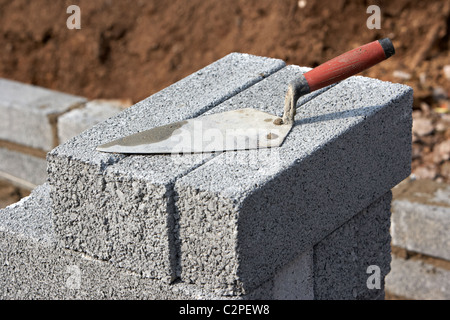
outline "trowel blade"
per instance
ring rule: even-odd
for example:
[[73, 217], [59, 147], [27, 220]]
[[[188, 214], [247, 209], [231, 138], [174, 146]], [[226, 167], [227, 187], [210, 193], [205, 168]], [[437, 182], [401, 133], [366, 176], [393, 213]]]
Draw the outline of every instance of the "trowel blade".
[[196, 153], [230, 151], [277, 147], [281, 145], [293, 126], [286, 124], [279, 124], [281, 119], [274, 115], [253, 109], [248, 108], [209, 115], [154, 128], [125, 137], [97, 147], [97, 151], [112, 153], [137, 154], [173, 154]]

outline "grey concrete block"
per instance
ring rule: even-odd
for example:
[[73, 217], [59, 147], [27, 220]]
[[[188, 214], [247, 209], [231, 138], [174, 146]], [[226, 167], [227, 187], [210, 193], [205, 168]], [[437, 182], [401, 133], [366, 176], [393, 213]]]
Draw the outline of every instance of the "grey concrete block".
[[147, 129], [198, 116], [228, 99], [237, 93], [251, 86], [272, 73], [284, 67], [285, 63], [280, 60], [254, 56], [245, 54], [232, 53], [197, 72], [185, 78], [129, 108], [117, 116], [109, 119], [53, 150], [50, 155], [69, 158], [95, 166], [102, 170], [110, 164], [120, 161], [124, 156], [101, 153], [94, 150], [98, 145], [106, 143], [115, 139]]
[[4, 148], [0, 148], [0, 171], [12, 177], [16, 180], [18, 179], [23, 180], [23, 185], [32, 186], [36, 186], [44, 183], [47, 179], [47, 165], [46, 160], [41, 158], [15, 151]]
[[[384, 299], [385, 277], [389, 272], [391, 259], [390, 235], [389, 231], [390, 223], [390, 214], [391, 192], [390, 191], [329, 235], [314, 247], [314, 297], [319, 300], [352, 299], [365, 300]], [[366, 285], [369, 280], [370, 287]]]
[[310, 249], [299, 256], [285, 266], [274, 275], [272, 292], [274, 300], [314, 300], [314, 270], [313, 249]]
[[174, 245], [176, 230], [173, 205], [173, 186], [175, 179], [203, 163], [203, 156], [195, 155], [183, 157], [157, 156], [137, 156], [111, 155], [95, 151], [96, 146], [122, 136], [153, 127], [197, 116], [256, 83], [284, 66], [284, 61], [241, 54], [231, 54], [199, 71], [74, 138], [55, 149], [48, 156], [48, 166], [54, 212], [55, 227], [61, 246], [89, 254], [94, 257], [110, 261], [116, 265], [152, 278], [164, 279], [169, 282], [178, 276], [176, 257], [177, 253]]
[[[311, 248], [300, 255], [296, 257], [286, 265], [279, 268], [273, 277], [249, 293], [244, 295], [235, 295], [237, 296], [226, 295], [221, 297], [229, 299], [240, 299], [244, 300], [248, 299], [255, 300], [314, 300], [314, 277], [313, 254], [313, 249]], [[212, 291], [217, 294], [217, 290]]]
[[[356, 76], [303, 101], [295, 126], [282, 148], [215, 155], [155, 156], [131, 156], [102, 154], [95, 151], [97, 145], [147, 128], [195, 116], [207, 111], [216, 112], [250, 106], [281, 115], [287, 83], [303, 71], [294, 65], [277, 72], [260, 82], [261, 75], [255, 76], [255, 69], [262, 68], [274, 72], [284, 66], [280, 61], [239, 55], [232, 55], [181, 81], [120, 114], [96, 126], [52, 151], [48, 156], [56, 232], [63, 247], [83, 252], [145, 276], [170, 281], [179, 276], [184, 281], [193, 283], [219, 295], [241, 295], [257, 291], [281, 269], [378, 198], [409, 174], [412, 91], [407, 87]], [[189, 100], [193, 107], [189, 110], [175, 108]], [[219, 80], [211, 91], [203, 89], [211, 84], [210, 77]], [[157, 108], [168, 105], [172, 113]], [[235, 65], [243, 74], [238, 74], [229, 65]], [[252, 70], [252, 63], [260, 64]], [[193, 99], [186, 100], [186, 93]]]
[[[82, 253], [64, 249], [58, 246], [52, 222], [50, 190], [50, 186], [45, 184], [36, 188], [29, 197], [23, 199], [19, 202], [0, 211], [0, 279], [0, 300], [19, 299], [33, 300], [44, 299], [84, 299], [88, 300], [119, 299], [134, 300], [139, 299], [170, 300], [212, 300], [228, 299], [194, 285], [180, 281], [170, 284], [160, 280], [147, 278], [135, 273], [119, 268], [108, 262], [94, 259]], [[273, 281], [245, 296], [235, 297], [227, 297], [235, 299], [273, 299]], [[312, 252], [308, 259], [311, 260]]]
[[450, 300], [450, 270], [432, 265], [420, 260], [412, 259], [405, 260], [399, 257], [393, 256], [391, 267], [391, 272], [387, 275], [385, 284], [386, 289], [389, 293], [411, 299], [422, 300]]
[[[313, 249], [307, 251], [279, 270], [274, 277], [247, 295], [232, 297], [219, 296], [212, 292], [198, 286], [180, 281], [171, 285], [156, 279], [150, 279], [116, 267], [111, 263], [94, 259], [81, 253], [63, 249], [58, 246], [52, 223], [50, 191], [50, 187], [46, 184], [36, 188], [30, 196], [0, 212], [0, 284], [0, 299], [157, 299], [245, 299], [314, 299], [314, 276], [329, 276], [317, 271], [322, 265], [313, 266]], [[316, 248], [315, 256], [320, 255], [320, 262], [332, 263], [327, 247], [337, 240], [341, 245], [342, 231], [349, 229], [342, 227], [319, 244], [322, 248]], [[362, 227], [361, 223], [367, 223], [368, 215], [376, 215], [370, 220], [375, 222], [370, 228], [375, 229], [382, 226], [378, 223], [379, 215], [371, 208], [365, 213], [360, 214], [347, 223], [355, 228]], [[346, 245], [353, 244], [362, 238], [357, 236], [356, 239], [346, 239]], [[380, 243], [379, 233], [373, 232], [375, 243]], [[364, 241], [369, 242], [373, 238], [364, 236]], [[373, 244], [364, 250], [376, 249]], [[327, 279], [323, 279], [319, 282], [322, 286]], [[367, 263], [373, 263], [364, 255]], [[357, 232], [361, 236], [365, 232]], [[344, 279], [347, 275], [340, 274]], [[344, 237], [350, 236], [344, 232]], [[382, 219], [382, 224], [387, 221]]]
[[49, 186], [45, 183], [33, 190], [30, 196], [24, 198], [20, 201], [14, 204], [9, 206], [5, 209], [1, 210], [0, 219], [0, 232], [13, 234], [20, 238], [25, 238], [48, 245], [53, 241], [53, 225], [51, 220], [51, 216], [49, 190]]
[[0, 124], [0, 139], [47, 151], [51, 150], [54, 146], [54, 127], [53, 129], [54, 116], [61, 114], [87, 101], [84, 98], [54, 91], [5, 79], [0, 79], [0, 112], [2, 115], [2, 120]]
[[[372, 204], [409, 173], [412, 91], [407, 87], [360, 77], [355, 77], [302, 99], [296, 125], [283, 146], [275, 149], [207, 155], [163, 156], [131, 156], [102, 154], [95, 151], [97, 145], [126, 134], [207, 112], [211, 113], [250, 106], [281, 115], [287, 84], [304, 70], [295, 66], [285, 67], [282, 61], [245, 55], [232, 54], [59, 146], [48, 155], [50, 184], [36, 190], [30, 197], [0, 213], [0, 239], [5, 250], [0, 253], [5, 278], [2, 296], [123, 297], [161, 297], [296, 298], [311, 298], [311, 286], [327, 286], [326, 282], [312, 282], [313, 262], [326, 263], [334, 258], [337, 250], [325, 250], [329, 242], [338, 241], [345, 251], [338, 265], [343, 265], [357, 253], [358, 263], [367, 262], [383, 253], [386, 218], [361, 216], [356, 214]], [[364, 237], [363, 249], [349, 239], [353, 236]], [[192, 110], [184, 110], [182, 104], [190, 97]], [[357, 298], [371, 297], [353, 288]], [[170, 114], [157, 108], [169, 105]], [[261, 72], [271, 76], [262, 81]], [[349, 293], [343, 285], [343, 296]], [[176, 277], [180, 277], [175, 284], [170, 284]], [[289, 281], [298, 281], [298, 287]]]
[[[177, 195], [176, 205], [180, 226], [182, 279], [230, 294], [237, 294], [252, 290], [274, 275], [275, 270], [291, 261], [369, 205], [410, 174], [411, 144], [411, 118], [412, 90], [408, 87], [362, 77], [351, 77], [299, 107], [294, 127], [282, 146], [274, 149], [223, 153], [177, 180], [175, 188]], [[282, 106], [286, 87], [274, 80], [268, 91], [262, 82], [232, 99], [215, 108], [211, 112], [251, 105], [264, 111]], [[282, 81], [290, 81], [296, 74], [284, 75]], [[265, 80], [278, 79], [283, 70]]]
[[450, 260], [450, 185], [443, 184], [427, 180], [416, 180], [414, 181], [406, 180], [394, 190], [395, 198], [392, 204], [392, 236], [394, 245], [409, 250], [444, 259]]
[[72, 138], [89, 129], [95, 125], [119, 113], [124, 110], [123, 104], [118, 101], [117, 102], [106, 100], [94, 100], [88, 102], [84, 107], [75, 109], [64, 114], [58, 118], [57, 123], [59, 143], [64, 143]]
[[214, 295], [195, 286], [182, 283], [170, 285], [158, 280], [143, 278], [138, 275], [115, 267], [107, 262], [93, 259], [85, 255], [58, 247], [51, 219], [51, 209], [50, 188], [46, 184], [36, 188], [29, 197], [23, 199], [19, 202], [0, 211], [0, 278], [0, 299], [4, 300], [11, 299], [120, 299], [219, 299]]
[[[332, 300], [336, 299], [363, 300], [384, 299], [385, 279], [389, 272], [391, 259], [390, 250], [390, 214], [391, 192], [388, 192], [379, 199], [338, 228], [313, 247], [291, 261], [277, 271], [274, 277], [252, 292], [265, 291], [265, 299], [286, 300]], [[370, 266], [379, 268], [379, 274], [375, 275]], [[378, 276], [379, 282], [371, 281], [370, 276]], [[367, 286], [369, 280], [371, 287]]]
[[49, 299], [68, 300], [113, 300], [117, 299], [124, 300], [192, 300], [221, 299], [199, 288], [183, 283], [171, 285], [154, 279], [142, 278], [136, 274], [124, 272], [103, 261], [94, 260], [76, 253], [58, 248], [51, 248], [0, 232], [0, 243], [2, 247], [0, 254], [1, 263], [0, 268], [1, 275], [0, 280], [0, 299], [5, 300], [31, 300]]

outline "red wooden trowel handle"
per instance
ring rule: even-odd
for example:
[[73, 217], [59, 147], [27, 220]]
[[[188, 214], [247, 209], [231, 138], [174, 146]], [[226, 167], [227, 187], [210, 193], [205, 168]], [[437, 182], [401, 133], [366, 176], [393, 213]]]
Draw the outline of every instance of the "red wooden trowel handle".
[[317, 90], [337, 82], [345, 79], [371, 67], [393, 55], [396, 52], [390, 39], [386, 38], [387, 39], [378, 40], [367, 44], [343, 54], [323, 64], [304, 74], [304, 76], [309, 86], [310, 92]]

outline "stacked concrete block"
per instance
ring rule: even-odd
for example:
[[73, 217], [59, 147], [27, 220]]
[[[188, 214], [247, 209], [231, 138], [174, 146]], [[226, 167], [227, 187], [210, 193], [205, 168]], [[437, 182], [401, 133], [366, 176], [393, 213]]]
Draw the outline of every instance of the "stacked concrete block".
[[64, 247], [83, 252], [152, 278], [164, 279], [169, 282], [178, 277], [176, 258], [173, 185], [176, 178], [205, 162], [204, 155], [180, 156], [182, 163], [171, 157], [161, 155], [149, 157], [141, 156], [129, 157], [100, 153], [95, 150], [98, 145], [119, 137], [153, 127], [198, 116], [285, 66], [284, 61], [237, 54], [231, 54], [154, 95], [53, 150], [48, 157], [49, 176], [52, 189], [55, 228]]
[[450, 292], [449, 288], [450, 278], [449, 274], [450, 272], [449, 264], [442, 265], [442, 263], [432, 261], [428, 261], [422, 257], [408, 257], [407, 259], [393, 255], [390, 274], [386, 278], [386, 291], [391, 295], [400, 299], [415, 300], [450, 300]]
[[392, 271], [387, 280], [387, 289], [391, 294], [413, 299], [450, 299], [450, 235], [448, 231], [450, 227], [450, 186], [430, 180], [417, 180], [407, 179], [392, 190], [395, 196], [392, 206], [392, 243], [395, 249], [393, 259]]
[[[384, 277], [389, 271], [389, 217], [390, 189], [409, 175], [410, 167], [412, 89], [408, 87], [361, 77], [354, 77], [300, 99], [295, 126], [280, 148], [210, 154], [171, 155], [135, 155], [97, 153], [96, 147], [117, 138], [153, 127], [202, 115], [249, 107], [281, 116], [287, 84], [308, 69], [285, 65], [283, 61], [241, 54], [231, 54], [60, 145], [47, 155], [49, 179], [43, 197], [51, 213], [45, 221], [52, 226], [47, 229], [51, 244], [43, 255], [50, 255], [55, 269], [41, 272], [47, 277], [69, 261], [91, 280], [111, 278], [107, 285], [114, 293], [83, 293], [82, 297], [122, 297], [126, 294], [161, 299], [177, 298], [276, 299], [379, 299], [384, 297]], [[4, 217], [18, 216], [27, 207], [25, 216], [32, 217], [34, 197], [11, 208]], [[36, 241], [25, 236], [24, 242], [35, 241], [30, 249], [37, 265], [26, 270], [31, 274], [44, 261]], [[14, 232], [12, 227], [3, 227], [3, 237], [15, 238], [26, 232]], [[369, 283], [371, 267], [378, 268], [374, 286]], [[44, 293], [63, 280], [60, 275], [44, 289]], [[13, 297], [19, 289], [10, 287], [4, 295]], [[13, 244], [6, 252], [15, 252]], [[60, 292], [61, 296], [72, 297], [68, 293]], [[32, 225], [30, 230], [43, 228]]]
[[57, 125], [58, 129], [58, 142], [63, 143], [83, 132], [89, 129], [95, 125], [119, 113], [127, 107], [131, 105], [127, 100], [102, 100], [93, 100], [86, 103], [84, 107], [72, 110], [58, 117], [58, 121]]
[[314, 260], [315, 298], [320, 300], [341, 299], [375, 300], [384, 298], [384, 278], [390, 272], [391, 252], [390, 244], [391, 238], [389, 231], [390, 223], [390, 207], [392, 196], [390, 190], [365, 209], [327, 237], [314, 247]]
[[[216, 290], [234, 294], [251, 291], [259, 285], [261, 281], [273, 275], [276, 269], [289, 262], [297, 255], [318, 242], [357, 213], [364, 209], [410, 174], [411, 118], [412, 91], [408, 87], [386, 83], [367, 78], [355, 77], [341, 83], [328, 90], [301, 106], [296, 119], [296, 124], [281, 148], [221, 154], [176, 181], [175, 189], [179, 199], [176, 205], [180, 228], [182, 277]], [[212, 111], [217, 112], [223, 110], [223, 105], [231, 104], [236, 108], [252, 103], [256, 108], [281, 106], [285, 87], [277, 87], [278, 79], [271, 86], [270, 95], [278, 97], [278, 104], [273, 104], [263, 93], [267, 90], [258, 90], [258, 94], [252, 94], [252, 89], [257, 90], [258, 85], [241, 94], [251, 97], [244, 104], [237, 104], [231, 99]], [[283, 70], [264, 81], [275, 80]], [[295, 74], [282, 77], [288, 80], [295, 78]]]
[[35, 86], [4, 79], [0, 79], [0, 110], [2, 117], [0, 124], [0, 177], [24, 188], [31, 189], [47, 181], [46, 158], [46, 153], [61, 143], [63, 143], [100, 122], [119, 113], [131, 104], [126, 100], [94, 100], [88, 102], [85, 98], [62, 93]]
[[57, 116], [86, 102], [85, 98], [70, 95], [38, 87], [4, 79], [0, 79], [0, 111], [2, 115], [2, 120], [0, 123], [0, 139], [9, 141], [18, 144], [45, 151], [49, 151], [56, 146], [55, 139], [55, 133], [53, 124]]
[[145, 279], [136, 274], [121, 270], [104, 261], [93, 259], [85, 255], [58, 247], [56, 235], [53, 226], [51, 210], [50, 188], [47, 183], [36, 188], [29, 197], [1, 211], [0, 218], [0, 298], [5, 299], [210, 299], [217, 298], [199, 288], [181, 283], [170, 286], [162, 282], [150, 279]]
[[253, 292], [265, 292], [263, 298], [281, 300], [344, 300], [376, 300], [384, 298], [384, 277], [390, 272], [390, 242], [389, 225], [391, 192], [387, 192], [367, 208], [357, 214], [346, 223], [339, 227], [315, 245], [298, 256], [277, 271], [273, 277]]
[[46, 162], [45, 157], [36, 156], [28, 153], [20, 152], [22, 151], [6, 148], [0, 148], [0, 179], [3, 179], [23, 188], [31, 190], [46, 181], [47, 177], [46, 170]]
[[0, 178], [8, 180], [22, 187], [31, 189], [45, 182], [47, 177], [46, 168], [45, 154], [58, 144], [57, 140], [55, 123], [58, 116], [85, 103], [86, 99], [46, 89], [5, 79], [0, 79], [0, 112], [2, 116], [0, 123]]
[[[313, 248], [309, 249], [282, 268], [270, 279], [264, 283], [250, 294], [238, 296], [220, 296], [200, 286], [180, 281], [171, 284], [155, 279], [147, 278], [78, 252], [61, 248], [53, 227], [50, 188], [47, 183], [36, 188], [30, 196], [0, 212], [0, 295], [1, 299], [190, 299], [275, 299], [279, 300], [306, 299], [331, 299], [378, 298], [383, 296], [383, 290], [375, 288], [367, 289], [367, 264], [376, 263], [384, 270], [388, 270], [389, 266], [384, 253], [389, 232], [385, 216], [389, 214], [389, 194], [382, 197], [370, 207], [358, 214], [346, 224], [336, 230]], [[351, 250], [345, 250], [336, 245], [343, 245]], [[354, 269], [355, 260], [360, 265]], [[333, 251], [326, 249], [334, 245]], [[344, 277], [347, 282], [343, 285]]]

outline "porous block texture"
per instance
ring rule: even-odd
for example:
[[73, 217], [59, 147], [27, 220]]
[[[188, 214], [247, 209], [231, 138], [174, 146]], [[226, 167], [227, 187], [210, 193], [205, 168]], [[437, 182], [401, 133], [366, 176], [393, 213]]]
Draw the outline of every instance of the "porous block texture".
[[[409, 87], [362, 77], [353, 77], [322, 92], [299, 107], [294, 127], [281, 147], [272, 149], [222, 153], [177, 180], [175, 184], [177, 217], [179, 226], [181, 278], [226, 294], [239, 294], [251, 291], [273, 275], [275, 271], [315, 244], [379, 198], [410, 174], [412, 113], [412, 91]], [[289, 75], [287, 67], [210, 111], [217, 112], [228, 108], [230, 104], [236, 109], [249, 104], [264, 111], [283, 104], [285, 86], [277, 85], [279, 77], [288, 82], [295, 78], [295, 72]], [[274, 79], [268, 87], [263, 87]]]
[[[175, 283], [169, 284], [158, 279], [153, 279], [119, 268], [107, 261], [98, 260], [81, 253], [59, 247], [52, 222], [50, 188], [47, 183], [34, 189], [30, 196], [0, 212], [0, 299], [154, 299], [158, 300], [175, 299], [265, 299], [289, 300], [334, 299], [366, 299], [381, 298], [383, 291], [383, 282], [380, 289], [370, 289], [366, 288], [367, 276], [367, 265], [379, 265], [382, 271], [380, 277], [382, 282], [385, 273], [389, 268], [389, 208], [390, 194], [386, 195], [348, 221], [312, 248], [307, 250], [279, 269], [272, 278], [248, 294], [237, 296], [220, 296], [216, 290], [210, 291], [203, 287], [179, 280]], [[437, 285], [436, 280], [445, 279], [445, 274], [440, 270], [435, 275], [427, 278], [434, 279], [433, 288]]]
[[130, 156], [100, 153], [95, 150], [97, 146], [123, 136], [158, 126], [198, 116], [258, 82], [285, 66], [284, 61], [235, 53], [229, 55], [182, 80], [72, 139], [52, 151], [48, 156], [48, 168], [54, 212], [55, 231], [62, 247], [85, 253], [96, 258], [109, 261], [115, 265], [138, 273], [146, 277], [161, 279], [170, 282], [179, 277], [176, 243], [178, 230], [175, 222], [173, 185], [176, 179], [203, 163], [211, 156], [195, 155], [177, 156]]
[[137, 274], [118, 268], [107, 262], [93, 259], [84, 254], [61, 248], [57, 245], [57, 239], [53, 227], [51, 209], [50, 187], [47, 183], [36, 188], [30, 196], [15, 204], [0, 211], [0, 274], [0, 300], [16, 300], [20, 299], [31, 300], [66, 299], [71, 300], [90, 299], [155, 299], [159, 300], [172, 299], [215, 299], [219, 298], [193, 285], [179, 283], [170, 285], [160, 280], [145, 278]]
[[[108, 154], [95, 151], [97, 146], [115, 139], [151, 128], [202, 115], [245, 108], [253, 108], [281, 116], [288, 83], [309, 69], [285, 65], [283, 61], [235, 53], [229, 55], [75, 137], [50, 152], [47, 159], [53, 220], [58, 247], [82, 253], [146, 278], [158, 279], [165, 283], [180, 281], [222, 297], [253, 297], [271, 282], [272, 297], [311, 297], [313, 248], [361, 212], [379, 200], [393, 187], [410, 174], [412, 89], [408, 87], [363, 77], [354, 77], [300, 98], [294, 126], [282, 146], [278, 148], [207, 154], [163, 155], [140, 155]], [[341, 232], [346, 253], [350, 236], [357, 230], [351, 226]], [[380, 243], [374, 242], [375, 249], [385, 254], [385, 232], [381, 233]], [[356, 286], [356, 297], [377, 298], [376, 294], [368, 294]], [[291, 275], [297, 279], [300, 287], [286, 285]], [[351, 296], [345, 286], [343, 296], [355, 298], [352, 286]], [[362, 257], [370, 258], [370, 254], [359, 248]], [[316, 262], [327, 260], [314, 254]], [[292, 275], [303, 270], [302, 277]], [[380, 266], [386, 270], [384, 261], [379, 261]]]
[[63, 143], [78, 135], [84, 131], [105, 120], [120, 113], [124, 108], [120, 101], [98, 100], [88, 101], [84, 107], [75, 109], [68, 112], [59, 117], [57, 121], [58, 135], [59, 143]]
[[399, 257], [393, 256], [391, 267], [391, 271], [386, 278], [386, 289], [392, 294], [409, 299], [422, 300], [450, 300], [450, 269], [448, 265], [443, 267], [420, 259], [403, 259]]
[[384, 279], [390, 271], [391, 255], [390, 217], [391, 192], [389, 191], [364, 210], [356, 215], [348, 222], [329, 235], [314, 247], [314, 298], [318, 300], [354, 300], [373, 300], [384, 299], [385, 283]]

